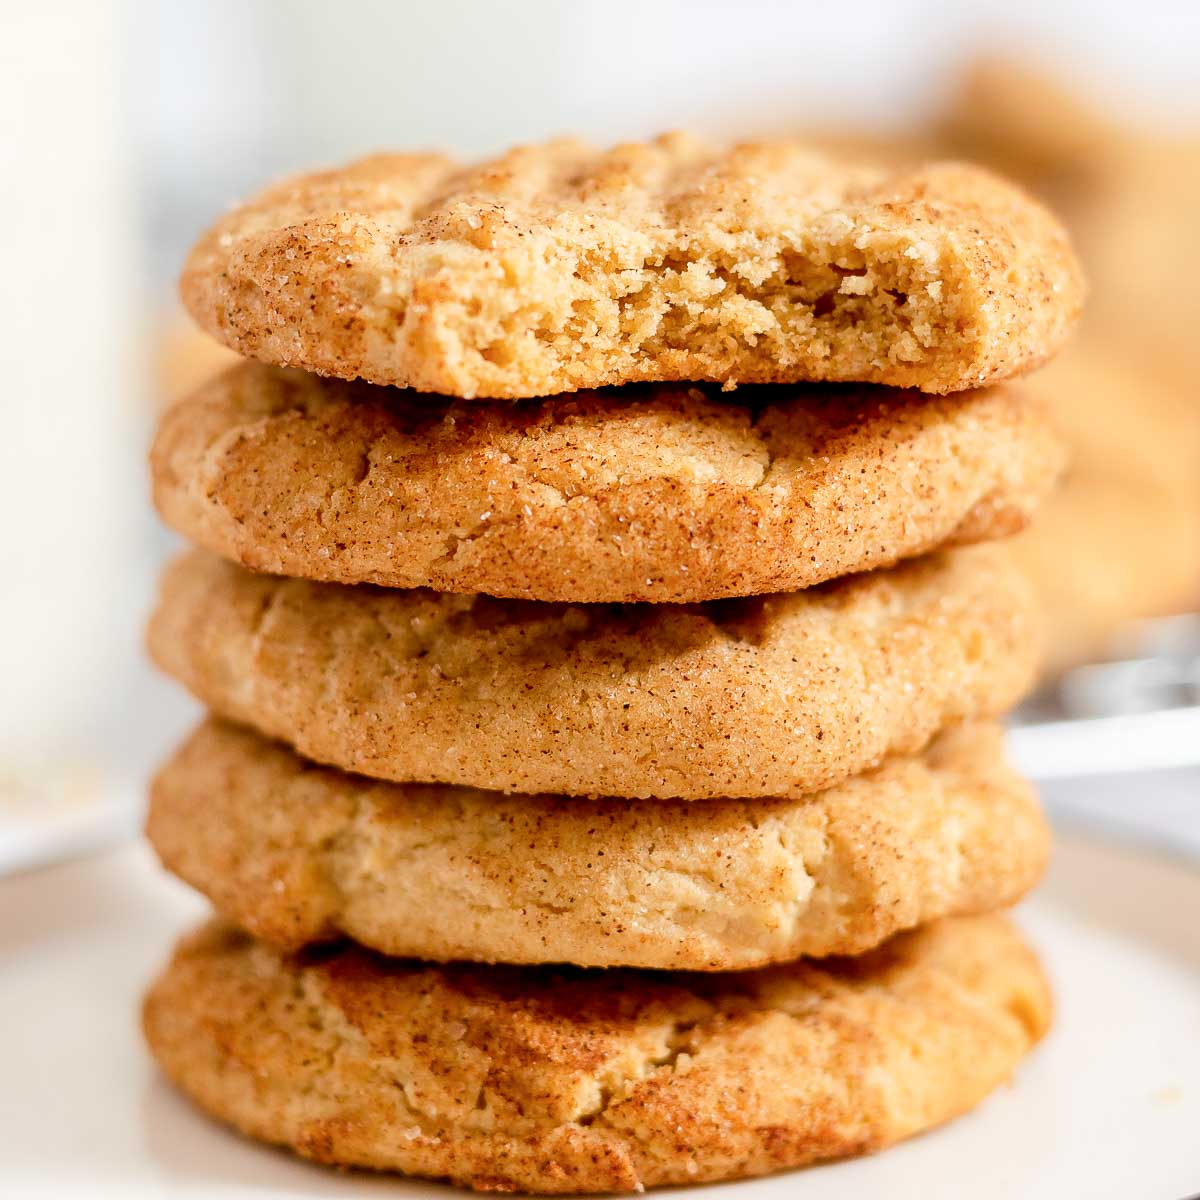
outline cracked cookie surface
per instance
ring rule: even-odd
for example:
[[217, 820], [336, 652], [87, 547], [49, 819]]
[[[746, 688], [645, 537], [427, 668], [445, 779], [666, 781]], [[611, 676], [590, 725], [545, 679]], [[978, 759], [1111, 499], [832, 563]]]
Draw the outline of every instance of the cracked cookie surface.
[[289, 957], [215, 923], [186, 939], [146, 998], [142, 1020], [151, 1049], [169, 1077], [202, 1108], [248, 1134], [326, 1163], [396, 1170], [486, 1190], [556, 1193], [627, 1192], [644, 1187], [754, 1176], [827, 1158], [876, 1150], [964, 1113], [1007, 1079], [1050, 1024], [1051, 999], [1037, 960], [1004, 918], [951, 918], [899, 936], [864, 957], [788, 964], [755, 972], [699, 975], [460, 965], [441, 967], [384, 959], [353, 947]]
[[180, 287], [186, 304], [203, 328], [242, 354], [284, 366], [465, 397], [527, 397], [639, 381], [785, 382], [831, 380], [881, 383], [943, 394], [1028, 371], [1055, 352], [1078, 314], [1083, 290], [1079, 267], [1061, 225], [1030, 196], [983, 169], [953, 162], [907, 167], [853, 166], [793, 141], [718, 147], [678, 134], [601, 151], [571, 139], [517, 148], [494, 160], [467, 166], [438, 155], [381, 155], [280, 182], [220, 219], [191, 252]]
[[320, 583], [253, 574], [205, 552], [193, 550], [166, 569], [148, 633], [156, 662], [217, 713], [287, 742], [309, 759], [383, 779], [461, 784], [498, 791], [679, 799], [804, 795], [876, 765], [891, 753], [915, 753], [949, 725], [1006, 711], [1032, 682], [1040, 649], [1033, 594], [1000, 543], [959, 549], [798, 592], [690, 605], [570, 605]]
[[211, 551], [258, 570], [296, 577], [556, 601], [693, 601], [798, 589], [950, 545], [1007, 535], [1025, 526], [1063, 467], [1063, 450], [1044, 403], [1012, 384], [943, 398], [873, 387], [746, 387], [727, 399], [713, 389], [678, 384], [591, 391], [539, 401], [433, 404], [410, 391], [347, 383], [251, 363], [225, 373], [164, 416], [152, 455], [155, 500], [166, 522]]
[[224, 918], [287, 950], [344, 935], [383, 954], [440, 961], [545, 963], [697, 970], [737, 970], [808, 956], [863, 953], [897, 932], [942, 916], [994, 910], [1014, 903], [1039, 877], [1049, 849], [1049, 834], [1032, 789], [1005, 764], [997, 725], [970, 725], [941, 736], [923, 755], [892, 759], [879, 768], [802, 799], [657, 803], [503, 794], [442, 785], [388, 784], [315, 766], [246, 729], [210, 719], [160, 772], [152, 788], [146, 833], [165, 865], [206, 895]]

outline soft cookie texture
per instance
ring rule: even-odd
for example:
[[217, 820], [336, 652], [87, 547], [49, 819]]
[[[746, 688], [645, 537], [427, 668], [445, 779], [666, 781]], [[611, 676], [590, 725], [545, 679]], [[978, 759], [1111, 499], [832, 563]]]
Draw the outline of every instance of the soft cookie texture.
[[651, 1186], [745, 1177], [883, 1147], [964, 1113], [1009, 1077], [1049, 1025], [1052, 1001], [1035, 956], [1002, 917], [949, 919], [900, 936], [863, 958], [795, 963], [750, 973], [696, 975], [536, 968], [425, 965], [386, 960], [354, 947], [291, 958], [217, 924], [184, 941], [144, 1002], [144, 1029], [152, 1050], [169, 1077], [205, 1110], [252, 1136], [284, 1145], [316, 1160], [443, 1178], [477, 1189], [553, 1193], [624, 1192]]
[[981, 168], [951, 162], [909, 167], [853, 166], [792, 140], [714, 147], [681, 134], [600, 151], [570, 139], [520, 148], [468, 167], [438, 155], [380, 155], [279, 183], [223, 217], [193, 249], [182, 279], [183, 299], [201, 326], [243, 355], [326, 374], [461, 396], [519, 398], [637, 381], [793, 382], [807, 380], [874, 382], [946, 394], [1024, 372], [1056, 351], [1079, 312], [1083, 291], [1078, 263], [1058, 222], [1030, 196]]
[[501, 794], [442, 785], [390, 784], [312, 766], [282, 746], [236, 726], [209, 720], [160, 773], [153, 786], [146, 833], [166, 865], [209, 897], [222, 915], [257, 936], [289, 949], [342, 934], [386, 954], [412, 958], [704, 970], [741, 969], [799, 957], [862, 953], [900, 930], [943, 916], [1007, 907], [1036, 882], [1048, 856], [1048, 831], [1031, 788], [1004, 763], [1000, 727], [974, 724], [942, 736], [920, 757], [891, 759], [883, 766], [804, 799], [657, 803]]
[[693, 601], [798, 589], [953, 544], [1004, 536], [1022, 528], [1057, 479], [1065, 454], [1043, 403], [1009, 385], [944, 398], [872, 387], [763, 387], [738, 390], [735, 404], [709, 389], [677, 384], [586, 392], [539, 401], [432, 404], [418, 394], [246, 363], [215, 380], [164, 417], [151, 458], [156, 503], [167, 522], [204, 547], [252, 568], [296, 577], [554, 601]]
[[566, 605], [314, 583], [253, 574], [204, 552], [194, 551], [167, 568], [148, 636], [154, 659], [218, 714], [288, 742], [309, 759], [384, 779], [451, 783], [502, 791], [684, 799], [804, 795], [876, 765], [889, 753], [914, 753], [947, 725], [1003, 712], [1024, 693], [1036, 670], [1039, 641], [1032, 593], [999, 544], [956, 550], [801, 592], [696, 605]]

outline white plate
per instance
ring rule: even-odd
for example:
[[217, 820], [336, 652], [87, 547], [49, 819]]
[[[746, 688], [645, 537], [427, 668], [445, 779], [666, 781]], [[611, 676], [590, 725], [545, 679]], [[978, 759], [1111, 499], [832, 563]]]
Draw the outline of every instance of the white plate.
[[128, 782], [121, 784], [106, 775], [99, 767], [78, 763], [54, 764], [36, 761], [15, 769], [10, 764], [0, 780], [0, 876], [87, 854], [130, 839], [141, 821], [143, 787]]
[[[871, 1197], [987, 1200], [994, 1197], [1176, 1200], [1200, 1189], [1200, 869], [1165, 858], [1070, 837], [1062, 839], [1050, 878], [1021, 913], [1022, 924], [1043, 953], [1055, 980], [1060, 1005], [1055, 1030], [1009, 1087], [958, 1122], [877, 1156], [703, 1191], [741, 1200], [836, 1200]], [[323, 1170], [242, 1139], [196, 1113], [158, 1078], [138, 1038], [138, 992], [162, 959], [175, 932], [204, 911], [199, 900], [160, 875], [142, 846], [0, 882], [0, 1197], [118, 1197], [128, 1200], [173, 1196], [266, 1199], [288, 1196], [451, 1196], [438, 1185]]]

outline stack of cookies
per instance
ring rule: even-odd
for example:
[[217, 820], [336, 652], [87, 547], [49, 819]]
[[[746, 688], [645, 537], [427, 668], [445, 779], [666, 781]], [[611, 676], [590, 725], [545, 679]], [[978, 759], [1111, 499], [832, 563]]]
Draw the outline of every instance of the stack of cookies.
[[1037, 669], [1037, 611], [1002, 547], [978, 545], [1021, 529], [1061, 472], [1062, 450], [1041, 406], [1007, 380], [1051, 356], [1078, 313], [1082, 283], [1062, 230], [1033, 200], [989, 174], [966, 166], [849, 167], [787, 142], [719, 149], [674, 136], [600, 153], [570, 141], [522, 149], [469, 169], [435, 155], [383, 156], [282, 183], [226, 216], [195, 248], [182, 281], [185, 301], [203, 327], [249, 358], [167, 413], [152, 453], [156, 501], [165, 519], [199, 546], [167, 569], [149, 637], [154, 658], [213, 711], [154, 783], [148, 833], [166, 865], [209, 897], [221, 917], [183, 942], [144, 1006], [148, 1042], [169, 1076], [204, 1108], [248, 1133], [330, 1163], [393, 1169], [485, 1189], [591, 1193], [744, 1176], [881, 1147], [967, 1110], [1010, 1074], [1048, 1025], [1050, 1001], [1037, 961], [1001, 915], [1041, 873], [1049, 838], [1032, 790], [1005, 765], [997, 719], [1027, 688]]

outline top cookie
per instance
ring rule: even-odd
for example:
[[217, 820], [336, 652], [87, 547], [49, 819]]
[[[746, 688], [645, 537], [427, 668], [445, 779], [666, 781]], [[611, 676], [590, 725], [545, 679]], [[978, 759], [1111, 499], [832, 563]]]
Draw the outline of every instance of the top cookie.
[[183, 300], [203, 327], [241, 353], [272, 363], [463, 397], [520, 398], [637, 381], [794, 382], [808, 380], [876, 382], [944, 394], [1028, 371], [1055, 352], [1079, 311], [1083, 290], [1079, 266], [1060, 224], [1028, 195], [980, 168], [951, 163], [899, 168], [848, 165], [796, 142], [779, 141], [715, 148], [681, 134], [601, 152], [570, 139], [518, 149], [468, 168], [439, 155], [382, 155], [279, 183], [223, 217], [193, 249], [182, 279]]

